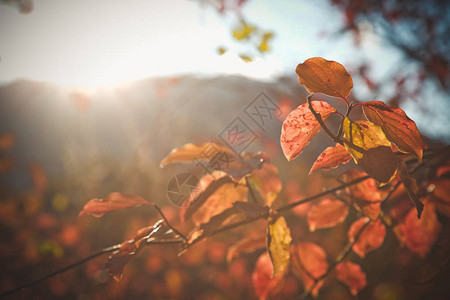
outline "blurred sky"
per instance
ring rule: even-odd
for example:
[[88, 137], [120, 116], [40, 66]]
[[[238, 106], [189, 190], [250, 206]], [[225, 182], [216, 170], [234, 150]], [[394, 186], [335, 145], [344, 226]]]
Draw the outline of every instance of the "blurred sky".
[[[0, 4], [0, 82], [7, 82], [20, 78], [53, 82], [67, 86], [93, 87], [97, 85], [108, 85], [153, 76], [187, 73], [207, 74], [234, 73], [265, 79], [284, 74], [295, 76], [294, 70], [297, 64], [310, 57], [319, 56], [338, 61], [346, 65], [362, 60], [361, 56], [382, 58], [381, 65], [389, 65], [398, 58], [398, 54], [382, 46], [374, 35], [367, 34], [363, 42], [363, 51], [355, 51], [351, 35], [327, 38], [323, 33], [331, 33], [341, 28], [342, 16], [325, 1], [284, 1], [256, 0], [248, 1], [243, 7], [243, 14], [247, 20], [265, 29], [274, 31], [273, 51], [263, 57], [257, 57], [253, 63], [244, 63], [237, 55], [252, 48], [232, 41], [231, 28], [238, 23], [235, 14], [221, 15], [211, 6], [201, 5], [201, 1], [183, 0], [132, 0], [122, 1], [100, 0], [48, 0], [44, 1], [36, 0], [32, 14], [20, 14], [17, 9]], [[224, 44], [230, 51], [221, 57], [217, 53], [217, 48]]]

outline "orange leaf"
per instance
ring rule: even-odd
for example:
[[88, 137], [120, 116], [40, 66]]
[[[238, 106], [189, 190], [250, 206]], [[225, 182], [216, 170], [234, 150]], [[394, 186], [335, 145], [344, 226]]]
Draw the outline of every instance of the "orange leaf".
[[327, 170], [331, 168], [337, 168], [341, 164], [348, 163], [351, 158], [350, 154], [345, 148], [345, 147], [337, 143], [336, 146], [327, 148], [322, 152], [313, 165], [309, 173], [310, 174], [316, 170], [322, 169]]
[[348, 213], [348, 205], [336, 199], [323, 199], [319, 204], [315, 205], [309, 210], [307, 218], [310, 230], [313, 231], [316, 229], [333, 227], [338, 224], [344, 221]]
[[363, 102], [363, 111], [368, 120], [377, 125], [380, 126], [388, 139], [395, 144], [400, 151], [414, 155], [418, 158], [419, 162], [422, 160], [423, 150], [422, 142], [420, 134], [414, 121], [410, 119], [402, 109], [398, 108], [394, 108], [387, 105], [380, 101]]
[[328, 268], [328, 264], [326, 258], [326, 253], [321, 247], [316, 244], [308, 242], [301, 242], [296, 245], [296, 247], [293, 247], [292, 260], [294, 270], [299, 272], [304, 284], [305, 289], [309, 291], [312, 289], [311, 293], [315, 298], [317, 295], [319, 290], [323, 284], [323, 279], [318, 281], [316, 285], [314, 280], [319, 278], [327, 272]]
[[359, 121], [353, 122], [347, 116], [344, 120], [343, 125], [344, 137], [348, 142], [345, 143], [345, 147], [354, 159], [355, 163], [370, 175], [370, 176], [383, 183], [387, 183], [393, 178], [396, 173], [398, 162], [398, 160], [391, 149], [391, 144], [380, 127], [368, 121]]
[[307, 60], [303, 63], [298, 65], [296, 69], [300, 84], [304, 85], [308, 92], [313, 93], [321, 93], [335, 97], [347, 98], [351, 91], [353, 86], [352, 78], [343, 65], [334, 61], [329, 61], [319, 57], [315, 57]]
[[[291, 112], [285, 120], [282, 127], [281, 137], [280, 140], [282, 149], [285, 156], [289, 161], [293, 159], [303, 151], [303, 150], [317, 133], [321, 127], [308, 106], [308, 103], [304, 103]], [[331, 105], [323, 101], [310, 101], [314, 109], [321, 117], [324, 120], [337, 111], [331, 106]]]
[[219, 214], [227, 209], [232, 207], [234, 202], [239, 201], [246, 201], [248, 189], [244, 186], [236, 185], [233, 183], [225, 183], [216, 189], [205, 201], [201, 206], [199, 206], [192, 216], [193, 222], [198, 226], [203, 223], [208, 223], [211, 218], [216, 215]]
[[161, 161], [160, 165], [164, 166], [170, 163], [190, 163], [194, 162], [198, 160], [209, 160], [219, 153], [223, 153], [231, 155], [235, 155], [232, 151], [227, 148], [212, 142], [208, 142], [201, 145], [196, 145], [191, 143], [187, 144], [180, 148], [175, 148]]
[[290, 254], [289, 249], [292, 238], [291, 237], [290, 230], [283, 216], [269, 222], [267, 234], [267, 243], [269, 252], [273, 265], [273, 276], [277, 276], [285, 273], [289, 264], [290, 258]]
[[424, 207], [422, 218], [418, 219], [413, 208], [410, 210], [403, 223], [398, 226], [395, 231], [400, 241], [405, 244], [408, 249], [422, 257], [425, 257], [436, 240], [441, 229], [441, 225], [439, 222], [435, 211], [435, 207], [433, 203], [428, 202]]
[[436, 209], [446, 216], [450, 218], [450, 180], [448, 179], [442, 179], [440, 180], [432, 181], [429, 188], [433, 190], [431, 199], [436, 207]]
[[[371, 178], [369, 178], [357, 184], [351, 186], [347, 188], [351, 195], [355, 199], [360, 200], [368, 202], [381, 202], [382, 198], [381, 194], [377, 188], [377, 184], [375, 180]], [[363, 177], [368, 174], [364, 172], [356, 169], [352, 169], [347, 171], [341, 175], [341, 179], [345, 182], [349, 182], [358, 178]]]
[[108, 195], [107, 199], [99, 199], [95, 198], [90, 200], [84, 207], [78, 216], [81, 216], [85, 214], [89, 214], [95, 217], [101, 217], [104, 213], [116, 210], [120, 210], [135, 206], [139, 206], [145, 204], [152, 204], [141, 197], [136, 195], [126, 195], [119, 192], [115, 192]]
[[252, 274], [252, 282], [255, 292], [260, 299], [266, 299], [270, 292], [276, 289], [282, 282], [283, 276], [276, 276], [272, 277], [273, 271], [273, 267], [271, 259], [267, 251], [260, 255], [256, 263], [255, 268]]
[[340, 262], [336, 267], [336, 276], [338, 280], [346, 284], [350, 289], [352, 295], [356, 296], [359, 291], [366, 287], [367, 284], [366, 275], [361, 269], [360, 265], [350, 262]]
[[[358, 237], [357, 241], [353, 245], [352, 250], [361, 257], [363, 257], [368, 253], [378, 248], [383, 244], [386, 233], [386, 229], [384, 225], [381, 220], [377, 220], [377, 221], [369, 223]], [[351, 243], [354, 241], [357, 234], [368, 220], [364, 217], [354, 222], [351, 226], [348, 232], [348, 236]]]

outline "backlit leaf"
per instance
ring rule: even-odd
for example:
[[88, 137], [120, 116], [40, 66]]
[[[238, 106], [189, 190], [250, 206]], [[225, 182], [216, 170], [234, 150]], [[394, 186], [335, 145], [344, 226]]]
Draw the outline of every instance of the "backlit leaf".
[[259, 193], [264, 200], [266, 205], [270, 206], [277, 197], [282, 188], [282, 183], [278, 175], [278, 169], [272, 164], [268, 163], [264, 163], [261, 169], [257, 169], [253, 170], [248, 178], [249, 183], [253, 190]]
[[363, 102], [363, 111], [368, 120], [381, 127], [387, 138], [397, 146], [400, 151], [414, 155], [421, 161], [422, 159], [423, 151], [422, 140], [420, 134], [414, 121], [409, 118], [401, 108], [393, 108], [380, 101]]
[[292, 240], [289, 228], [284, 218], [285, 217], [279, 217], [275, 220], [271, 220], [268, 226], [267, 241], [269, 253], [273, 264], [273, 276], [277, 276], [282, 274], [286, 271], [289, 264], [290, 256], [290, 251], [289, 249], [291, 241]]
[[366, 275], [361, 269], [360, 265], [350, 262], [340, 262], [336, 267], [336, 278], [340, 281], [346, 284], [349, 288], [352, 295], [356, 296], [359, 291], [365, 288], [367, 284]]
[[305, 289], [309, 291], [312, 289], [311, 294], [316, 297], [320, 288], [322, 287], [323, 283], [323, 279], [319, 280], [315, 285], [315, 279], [319, 278], [327, 272], [328, 268], [328, 263], [326, 257], [326, 253], [321, 247], [316, 244], [308, 242], [299, 242], [292, 250], [292, 260], [293, 266], [295, 271], [299, 272], [303, 282]]
[[247, 201], [247, 194], [248, 190], [246, 186], [237, 185], [234, 183], [225, 183], [216, 189], [205, 201], [192, 215], [192, 219], [197, 226], [203, 223], [208, 223], [211, 218], [216, 215], [233, 206], [233, 203], [239, 201]]
[[313, 93], [322, 93], [330, 96], [337, 97], [347, 98], [351, 91], [353, 86], [353, 82], [351, 76], [344, 67], [344, 66], [334, 61], [329, 61], [319, 57], [315, 57], [307, 60], [303, 63], [298, 65], [296, 69], [300, 84], [304, 85], [308, 92]]
[[[369, 202], [381, 202], [382, 196], [378, 189], [376, 181], [371, 178], [369, 178], [361, 182], [347, 187], [347, 188], [353, 199]], [[340, 178], [345, 182], [349, 182], [362, 177], [367, 176], [367, 173], [356, 169], [351, 169], [342, 174]]]
[[310, 174], [315, 171], [321, 169], [328, 170], [331, 168], [335, 168], [342, 164], [348, 163], [351, 158], [350, 154], [345, 148], [345, 147], [337, 143], [336, 146], [326, 148], [320, 155], [315, 162], [312, 167], [309, 173]]
[[152, 204], [141, 197], [136, 195], [126, 195], [119, 192], [115, 192], [108, 195], [107, 199], [99, 199], [95, 198], [90, 200], [84, 207], [79, 216], [86, 214], [92, 215], [96, 217], [101, 217], [104, 213], [116, 210], [120, 210], [135, 206], [139, 206], [145, 204]]
[[[280, 142], [284, 154], [288, 161], [292, 160], [298, 155], [299, 155], [321, 128], [320, 124], [318, 122], [309, 108], [308, 103], [304, 103], [291, 112], [285, 120], [282, 127]], [[311, 101], [312, 107], [321, 117], [323, 121], [336, 111], [331, 105], [323, 101]]]
[[438, 211], [448, 217], [450, 217], [450, 179], [443, 179], [441, 180], [437, 180], [432, 182], [429, 187], [432, 191], [432, 195], [431, 199], [435, 206]]
[[310, 230], [313, 231], [317, 229], [334, 227], [336, 225], [344, 221], [348, 213], [348, 205], [336, 199], [324, 199], [318, 204], [311, 207], [308, 213], [307, 218]]
[[201, 145], [196, 145], [191, 143], [187, 144], [180, 148], [176, 148], [171, 151], [166, 157], [162, 159], [160, 165], [164, 166], [170, 163], [190, 163], [194, 162], [198, 160], [209, 160], [219, 153], [223, 153], [231, 155], [234, 155], [232, 151], [227, 148], [220, 145], [212, 142], [208, 142]]
[[422, 257], [426, 256], [435, 242], [441, 229], [441, 225], [438, 220], [437, 217], [434, 204], [428, 201], [424, 207], [421, 219], [418, 219], [414, 208], [411, 209], [407, 215], [403, 223], [398, 226], [395, 231], [400, 241], [405, 244], [408, 249]]
[[398, 165], [398, 160], [391, 149], [391, 144], [380, 127], [368, 121], [358, 121], [354, 122], [346, 117], [343, 123], [344, 138], [347, 140], [345, 147], [354, 159], [356, 164], [369, 174], [370, 176], [383, 183], [389, 182], [395, 176]]
[[264, 252], [264, 253], [260, 255], [256, 263], [255, 268], [252, 274], [252, 282], [255, 292], [259, 299], [266, 299], [271, 291], [276, 290], [282, 282], [283, 276], [272, 276], [274, 270], [270, 256], [268, 252]]
[[399, 175], [407, 192], [408, 195], [416, 209], [417, 213], [417, 217], [420, 219], [423, 209], [424, 205], [423, 204], [420, 200], [421, 198], [419, 194], [419, 189], [416, 182], [415, 178], [411, 177], [411, 176], [408, 171], [407, 168], [406, 164], [402, 161], [401, 160], [399, 167]]
[[[353, 245], [352, 250], [361, 257], [363, 257], [368, 253], [378, 248], [383, 244], [386, 233], [386, 228], [379, 218], [378, 220], [373, 222], [369, 223], [359, 235], [356, 241]], [[367, 219], [363, 217], [354, 222], [351, 226], [348, 232], [348, 237], [351, 242], [355, 241], [356, 236], [361, 229], [366, 223]]]

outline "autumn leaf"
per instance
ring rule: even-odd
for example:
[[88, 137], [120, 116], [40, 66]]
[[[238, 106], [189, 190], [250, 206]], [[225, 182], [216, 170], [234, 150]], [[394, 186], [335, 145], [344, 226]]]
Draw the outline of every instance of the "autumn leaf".
[[391, 144], [380, 127], [368, 121], [352, 121], [346, 117], [343, 123], [343, 128], [345, 141], [344, 145], [347, 150], [352, 156], [356, 164], [369, 174], [370, 176], [383, 183], [389, 182], [395, 176], [398, 165], [398, 160], [391, 149]]
[[266, 299], [270, 293], [277, 290], [282, 283], [283, 276], [272, 276], [273, 272], [274, 272], [272, 262], [270, 256], [268, 252], [264, 252], [264, 253], [260, 255], [256, 263], [255, 268], [252, 274], [252, 282], [255, 292], [259, 299]]
[[307, 219], [309, 226], [309, 230], [314, 231], [317, 229], [334, 227], [336, 225], [344, 221], [348, 213], [348, 204], [336, 199], [324, 199], [319, 202], [319, 204], [312, 206], [308, 212]]
[[253, 190], [259, 193], [264, 200], [266, 205], [270, 206], [277, 197], [282, 188], [282, 183], [278, 175], [278, 169], [272, 164], [268, 163], [264, 163], [261, 169], [256, 169], [251, 172], [250, 176], [247, 177], [250, 185]]
[[423, 214], [421, 219], [417, 219], [414, 208], [411, 209], [402, 223], [396, 227], [394, 231], [399, 239], [408, 249], [422, 257], [426, 256], [435, 242], [441, 230], [441, 225], [438, 220], [434, 204], [430, 202], [427, 202], [423, 210]]
[[266, 235], [262, 235], [258, 237], [246, 237], [241, 240], [232, 246], [228, 249], [226, 257], [228, 262], [230, 262], [235, 258], [242, 254], [243, 253], [250, 253], [255, 251], [259, 249], [265, 248], [267, 245]]
[[219, 153], [223, 153], [234, 156], [233, 152], [227, 148], [220, 145], [212, 142], [208, 142], [201, 145], [196, 145], [191, 143], [187, 144], [182, 147], [174, 149], [164, 158], [162, 160], [160, 163], [161, 166], [165, 166], [171, 163], [190, 163], [194, 162], [198, 160], [209, 160], [215, 155]]
[[300, 242], [294, 247], [292, 247], [292, 260], [294, 271], [298, 272], [303, 281], [305, 289], [309, 292], [311, 289], [311, 294], [316, 297], [320, 288], [322, 287], [324, 281], [322, 279], [315, 283], [315, 280], [320, 278], [327, 272], [328, 268], [326, 253], [319, 245], [309, 242]]
[[[223, 185], [227, 183], [231, 183], [232, 179], [222, 172], [218, 171], [210, 174], [207, 174], [202, 177], [197, 185], [197, 189], [190, 194], [187, 198], [186, 202], [187, 209], [181, 212], [181, 216], [182, 222], [192, 217], [195, 211], [205, 203], [208, 198], [212, 195]], [[200, 189], [200, 193], [196, 192]]]
[[315, 171], [321, 169], [328, 170], [331, 168], [337, 168], [341, 164], [345, 164], [349, 162], [352, 157], [345, 147], [337, 143], [336, 146], [326, 148], [320, 155], [315, 162], [312, 167], [308, 174], [310, 174]]
[[347, 98], [351, 91], [353, 86], [353, 82], [351, 76], [344, 67], [344, 66], [334, 61], [329, 61], [319, 57], [315, 57], [306, 60], [304, 63], [298, 65], [296, 69], [300, 84], [304, 85], [308, 92], [313, 93], [321, 93], [335, 97]]
[[288, 227], [284, 217], [280, 216], [275, 220], [270, 220], [269, 222], [267, 236], [267, 243], [269, 252], [273, 265], [273, 273], [272, 277], [284, 274], [288, 267], [290, 258], [289, 247], [292, 240], [289, 227]]
[[119, 192], [115, 192], [108, 195], [107, 199], [99, 199], [95, 198], [90, 200], [84, 207], [78, 216], [81, 216], [85, 214], [89, 214], [95, 217], [101, 217], [104, 213], [117, 210], [120, 210], [135, 206], [139, 206], [145, 204], [152, 204], [141, 197], [136, 195], [126, 195]]
[[422, 160], [423, 150], [422, 142], [420, 134], [414, 121], [410, 119], [402, 109], [398, 108], [394, 108], [387, 105], [380, 101], [372, 101], [370, 102], [366, 102], [362, 104], [364, 114], [368, 120], [377, 125], [380, 126], [388, 139], [395, 144], [400, 151], [414, 155], [420, 161]]
[[245, 202], [237, 201], [233, 203], [233, 207], [237, 209], [240, 212], [244, 213], [244, 215], [248, 218], [254, 218], [268, 216], [270, 209], [268, 206], [264, 206], [258, 203], [252, 202]]
[[412, 177], [409, 173], [406, 165], [402, 160], [399, 165], [399, 175], [407, 192], [408, 195], [416, 209], [417, 213], [417, 217], [420, 219], [423, 209], [424, 205], [423, 204], [420, 200], [421, 198], [419, 194], [419, 189], [416, 182], [415, 178]]
[[431, 200], [436, 207], [439, 212], [448, 217], [450, 217], [450, 179], [440, 179], [442, 180], [437, 180], [430, 183], [429, 189], [432, 190], [432, 195]]
[[365, 288], [367, 284], [366, 275], [361, 269], [360, 265], [350, 262], [340, 262], [336, 267], [336, 278], [348, 286], [352, 295], [356, 296], [359, 291]]
[[[355, 221], [351, 226], [348, 232], [348, 237], [350, 242], [354, 242], [352, 247], [353, 251], [361, 257], [365, 257], [366, 254], [378, 248], [383, 244], [386, 233], [386, 229], [383, 223], [379, 219], [366, 225], [362, 232], [357, 236], [363, 226], [367, 223], [367, 219], [364, 217]], [[356, 237], [358, 239], [355, 241]]]
[[[304, 103], [291, 112], [285, 120], [282, 127], [280, 142], [284, 154], [288, 161], [292, 160], [298, 155], [299, 155], [321, 128], [319, 123], [309, 108], [308, 103]], [[331, 114], [337, 111], [329, 104], [323, 101], [310, 101], [313, 108], [321, 117], [324, 122]]]
[[[377, 182], [372, 178], [369, 178], [359, 183], [346, 188], [350, 194], [351, 198], [358, 207], [363, 211], [364, 215], [368, 216], [372, 220], [376, 220], [379, 216], [381, 209], [381, 201], [383, 200], [382, 195], [377, 186]], [[356, 169], [351, 169], [344, 173], [340, 177], [344, 182], [348, 182], [362, 177], [367, 176], [367, 173]]]
[[233, 31], [232, 33], [233, 37], [237, 40], [241, 40], [249, 38], [252, 33], [255, 32], [256, 28], [255, 26], [248, 25], [246, 22], [242, 21]]
[[246, 201], [248, 189], [244, 186], [237, 185], [234, 183], [225, 183], [216, 189], [204, 202], [200, 207], [199, 205], [197, 209], [192, 215], [192, 219], [197, 226], [203, 223], [208, 223], [211, 218], [216, 215], [233, 206], [233, 203], [239, 201]]

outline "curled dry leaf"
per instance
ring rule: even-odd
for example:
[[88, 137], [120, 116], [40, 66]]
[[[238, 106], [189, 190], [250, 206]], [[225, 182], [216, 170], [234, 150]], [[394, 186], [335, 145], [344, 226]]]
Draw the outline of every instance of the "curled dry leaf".
[[356, 296], [359, 291], [365, 288], [367, 284], [366, 275], [361, 269], [360, 265], [350, 262], [340, 262], [336, 267], [336, 278], [348, 286], [352, 295]]
[[341, 164], [345, 164], [349, 162], [352, 157], [349, 152], [345, 148], [345, 147], [337, 143], [336, 146], [326, 148], [320, 155], [314, 163], [309, 173], [310, 174], [315, 171], [321, 169], [328, 170], [331, 168], [337, 168]]
[[328, 269], [328, 265], [326, 257], [326, 253], [319, 245], [308, 242], [301, 242], [292, 248], [292, 263], [295, 271], [298, 272], [303, 282], [305, 289], [309, 291], [311, 290], [311, 294], [316, 297], [320, 288], [323, 286], [323, 278], [316, 283], [314, 282], [326, 273]]
[[130, 240], [124, 242], [120, 245], [119, 249], [115, 250], [108, 258], [106, 265], [106, 269], [116, 281], [119, 281], [121, 278], [123, 270], [125, 266], [133, 256], [137, 254], [147, 242], [156, 241], [163, 239], [173, 238], [176, 236], [170, 228], [166, 226], [162, 219], [152, 226], [146, 227], [139, 230], [134, 238]]
[[99, 199], [95, 198], [90, 200], [84, 207], [79, 216], [86, 214], [92, 215], [96, 217], [101, 217], [104, 213], [116, 210], [120, 210], [131, 207], [135, 206], [139, 206], [145, 204], [152, 204], [141, 197], [136, 195], [126, 195], [119, 192], [115, 192], [108, 195], [107, 199]]
[[[321, 127], [308, 106], [308, 103], [304, 103], [291, 112], [285, 120], [282, 126], [281, 136], [280, 141], [283, 152], [288, 161], [293, 159], [299, 155], [317, 133]], [[316, 112], [320, 115], [323, 121], [336, 111], [331, 105], [323, 101], [311, 101], [311, 104]]]
[[386, 233], [386, 229], [384, 225], [379, 218], [378, 220], [368, 224], [359, 235], [358, 238], [357, 235], [363, 226], [365, 226], [367, 219], [364, 217], [355, 221], [351, 226], [348, 232], [348, 237], [350, 242], [354, 242], [357, 236], [356, 242], [352, 246], [353, 251], [361, 257], [365, 257], [366, 254], [378, 248], [383, 244]]
[[368, 120], [377, 125], [380, 126], [388, 139], [395, 144], [400, 151], [414, 155], [420, 161], [422, 160], [423, 148], [422, 140], [420, 134], [414, 121], [410, 119], [402, 109], [398, 108], [394, 108], [387, 105], [380, 101], [363, 102], [363, 111]]
[[391, 149], [391, 144], [380, 127], [368, 121], [352, 121], [346, 117], [343, 123], [343, 127], [345, 142], [345, 147], [354, 159], [355, 163], [359, 166], [371, 176], [382, 183], [386, 183], [393, 179], [398, 166], [398, 160]]
[[232, 151], [225, 147], [218, 144], [212, 142], [208, 142], [201, 145], [196, 145], [191, 143], [187, 144], [182, 147], [173, 149], [165, 158], [163, 158], [160, 164], [162, 166], [172, 163], [191, 163], [200, 160], [210, 160], [211, 158], [219, 153], [224, 153], [234, 155]]
[[422, 218], [418, 219], [415, 214], [415, 210], [412, 208], [407, 215], [403, 222], [395, 228], [395, 232], [400, 241], [405, 244], [408, 249], [422, 257], [426, 256], [435, 242], [441, 229], [441, 225], [438, 220], [435, 210], [434, 204], [428, 201], [424, 207]]
[[248, 181], [253, 190], [257, 191], [265, 201], [265, 204], [270, 206], [277, 197], [282, 188], [282, 183], [278, 175], [278, 169], [272, 164], [268, 163], [264, 163], [261, 169], [257, 169], [252, 171], [250, 176], [248, 176]]
[[348, 204], [336, 199], [323, 199], [319, 204], [312, 206], [308, 213], [307, 218], [310, 230], [313, 231], [317, 229], [333, 227], [340, 223], [344, 221], [348, 213]]
[[264, 253], [260, 255], [256, 263], [255, 268], [252, 274], [252, 282], [255, 292], [259, 299], [266, 299], [270, 293], [275, 291], [281, 286], [283, 277], [281, 276], [272, 276], [273, 272], [274, 272], [272, 262], [270, 256], [268, 252], [264, 252]]
[[259, 249], [266, 248], [267, 244], [266, 236], [262, 236], [258, 237], [245, 237], [235, 244], [228, 249], [226, 257], [228, 262], [230, 262], [235, 258], [242, 254], [243, 253], [250, 253], [255, 251]]
[[335, 97], [347, 98], [351, 91], [353, 86], [352, 78], [343, 65], [334, 61], [329, 61], [319, 57], [315, 57], [307, 60], [303, 63], [298, 65], [296, 69], [300, 84], [304, 85], [308, 92], [313, 93], [321, 93]]
[[285, 273], [288, 267], [290, 258], [290, 251], [289, 249], [292, 238], [291, 237], [290, 230], [284, 218], [285, 217], [279, 217], [275, 220], [269, 221], [268, 229], [267, 234], [267, 243], [269, 252], [273, 265], [273, 276], [277, 276]]

